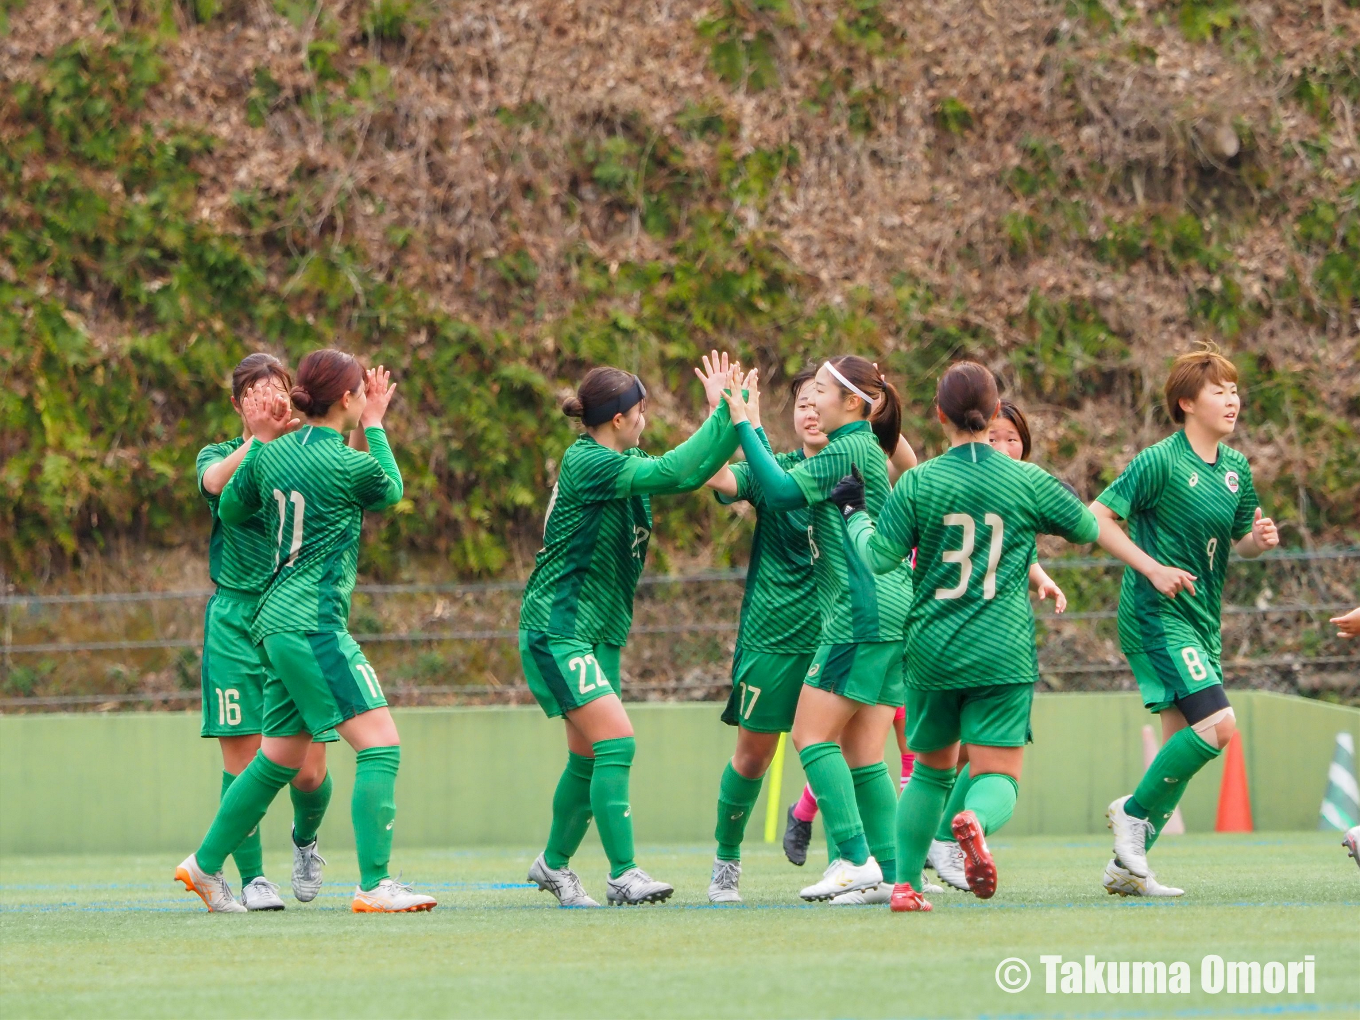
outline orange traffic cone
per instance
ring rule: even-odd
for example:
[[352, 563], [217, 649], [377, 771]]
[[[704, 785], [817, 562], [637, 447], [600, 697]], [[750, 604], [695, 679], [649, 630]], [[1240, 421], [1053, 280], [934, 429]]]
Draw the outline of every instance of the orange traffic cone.
[[1220, 792], [1215, 830], [1219, 832], [1253, 832], [1253, 825], [1244, 755], [1239, 732], [1234, 731], [1226, 752], [1225, 765]]

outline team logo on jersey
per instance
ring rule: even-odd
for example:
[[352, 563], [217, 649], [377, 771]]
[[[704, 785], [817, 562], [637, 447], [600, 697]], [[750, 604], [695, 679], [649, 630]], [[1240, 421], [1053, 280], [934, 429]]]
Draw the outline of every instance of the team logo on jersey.
[[1228, 471], [1224, 477], [1225, 484], [1231, 493], [1237, 493], [1239, 489], [1239, 475], [1234, 471]]
[[1193, 472], [1188, 481], [1189, 486], [1193, 487], [1197, 486], [1199, 479], [1198, 472]]

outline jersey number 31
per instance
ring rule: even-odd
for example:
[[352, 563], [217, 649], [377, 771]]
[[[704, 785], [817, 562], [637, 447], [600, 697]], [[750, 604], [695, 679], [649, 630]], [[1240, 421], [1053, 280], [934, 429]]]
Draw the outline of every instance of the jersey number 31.
[[[943, 515], [943, 525], [962, 529], [962, 542], [958, 550], [944, 550], [941, 556], [943, 562], [959, 564], [960, 574], [958, 584], [951, 588], [936, 588], [935, 598], [943, 600], [960, 598], [966, 593], [973, 569], [972, 558], [975, 545], [977, 525], [970, 515], [959, 513]], [[983, 599], [992, 600], [996, 593], [996, 572], [1001, 555], [1004, 538], [1004, 523], [1000, 516], [994, 513], [986, 513], [983, 522], [990, 530], [991, 535], [988, 552], [987, 565], [983, 586]]]

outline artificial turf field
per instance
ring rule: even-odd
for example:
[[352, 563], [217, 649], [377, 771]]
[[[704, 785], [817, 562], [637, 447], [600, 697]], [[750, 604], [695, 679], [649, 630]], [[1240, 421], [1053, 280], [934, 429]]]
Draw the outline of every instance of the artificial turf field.
[[[568, 911], [522, 881], [533, 850], [398, 850], [396, 864], [442, 902], [431, 915], [353, 916], [347, 906], [357, 873], [351, 853], [333, 851], [323, 894], [312, 905], [296, 905], [287, 891], [288, 859], [267, 852], [267, 873], [284, 883], [287, 912], [213, 916], [170, 879], [177, 856], [0, 858], [0, 1017], [36, 1016], [385, 1016], [943, 1017], [1360, 1016], [1360, 872], [1331, 832], [1166, 838], [1153, 855], [1160, 876], [1187, 888], [1181, 901], [1142, 901], [1111, 898], [1098, 886], [1108, 838], [999, 838], [992, 844], [1002, 878], [997, 896], [986, 904], [962, 893], [936, 894], [931, 915], [893, 915], [884, 907], [838, 908], [800, 903], [796, 890], [814, 877], [819, 857], [800, 870], [787, 864], [775, 845], [748, 846], [742, 883], [745, 906], [713, 908], [706, 899], [711, 847], [642, 847], [637, 859], [654, 874], [675, 883], [677, 895], [665, 906]], [[1080, 960], [1089, 952], [1099, 959], [1188, 961], [1192, 992], [1174, 995], [1045, 994], [1041, 953]], [[1288, 961], [1316, 957], [1315, 994], [1210, 994], [1200, 991], [1200, 960], [1211, 952], [1227, 960]], [[1034, 972], [1029, 988], [1012, 995], [998, 989], [994, 972], [1005, 957], [1023, 958]], [[587, 847], [576, 862], [588, 891], [603, 900], [603, 857]]]

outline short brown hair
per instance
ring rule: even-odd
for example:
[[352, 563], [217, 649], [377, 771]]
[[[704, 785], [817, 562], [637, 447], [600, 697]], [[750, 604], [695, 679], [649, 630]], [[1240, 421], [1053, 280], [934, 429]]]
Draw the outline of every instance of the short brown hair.
[[1179, 403], [1183, 399], [1194, 400], [1207, 384], [1238, 383], [1238, 374], [1234, 365], [1220, 353], [1216, 345], [1204, 344], [1197, 350], [1180, 355], [1173, 363], [1164, 388], [1164, 399], [1167, 412], [1177, 425], [1184, 424], [1185, 415]]
[[353, 356], [335, 349], [324, 349], [308, 353], [299, 364], [297, 380], [290, 393], [292, 405], [308, 417], [324, 417], [332, 406], [346, 394], [357, 392], [364, 383], [364, 368]]
[[257, 352], [249, 355], [236, 366], [232, 374], [232, 397], [238, 401], [250, 387], [263, 380], [276, 379], [282, 384], [282, 388], [287, 392], [292, 386], [292, 379], [288, 371], [281, 361], [273, 355], [265, 352]]

